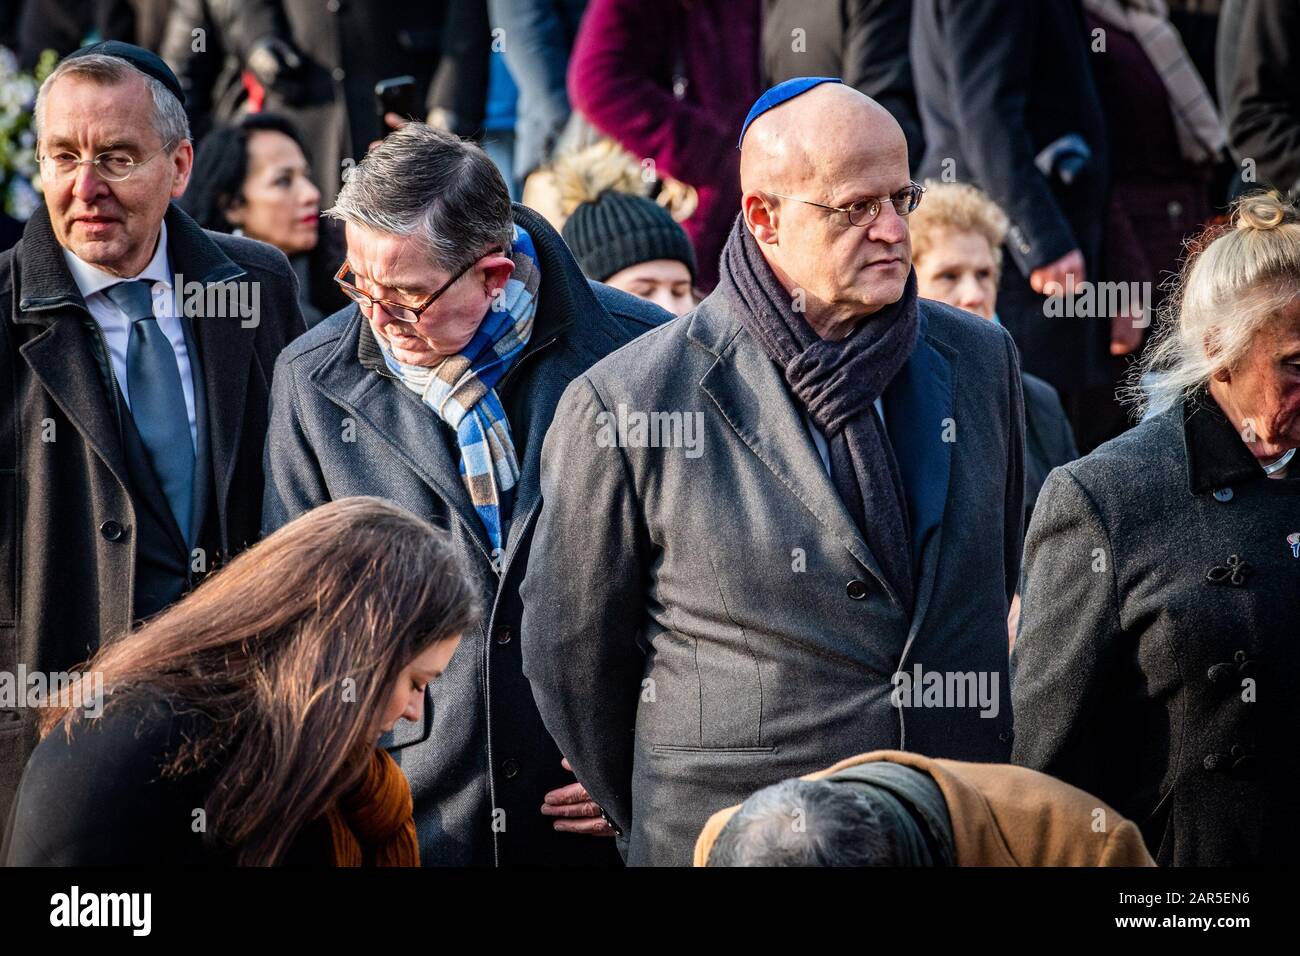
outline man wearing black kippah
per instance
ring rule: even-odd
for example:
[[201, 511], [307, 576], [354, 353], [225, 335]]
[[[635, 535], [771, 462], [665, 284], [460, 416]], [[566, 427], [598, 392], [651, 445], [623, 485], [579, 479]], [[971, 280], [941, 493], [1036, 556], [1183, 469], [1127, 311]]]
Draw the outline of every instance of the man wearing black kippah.
[[[7, 314], [0, 315], [0, 674], [43, 675], [47, 683], [91, 656], [100, 644], [168, 606], [229, 556], [257, 539], [261, 521], [262, 456], [271, 370], [279, 351], [304, 328], [289, 264], [281, 252], [252, 240], [206, 232], [171, 203], [186, 189], [194, 156], [179, 82], [159, 57], [142, 48], [111, 40], [79, 50], [63, 60], [41, 87], [34, 112], [45, 206], [31, 217], [20, 244], [0, 255], [0, 292]], [[27, 756], [35, 743], [38, 699], [0, 697], [0, 822], [6, 819]]]

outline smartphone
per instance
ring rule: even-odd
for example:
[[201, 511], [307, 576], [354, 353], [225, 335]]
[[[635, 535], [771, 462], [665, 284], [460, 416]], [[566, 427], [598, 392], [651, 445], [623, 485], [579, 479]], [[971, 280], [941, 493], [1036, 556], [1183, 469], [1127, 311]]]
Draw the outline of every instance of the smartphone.
[[416, 95], [416, 81], [413, 76], [405, 75], [380, 80], [375, 87], [376, 103], [381, 129], [386, 133], [391, 130], [384, 122], [385, 113], [394, 113], [406, 119], [415, 120], [420, 118], [420, 111]]

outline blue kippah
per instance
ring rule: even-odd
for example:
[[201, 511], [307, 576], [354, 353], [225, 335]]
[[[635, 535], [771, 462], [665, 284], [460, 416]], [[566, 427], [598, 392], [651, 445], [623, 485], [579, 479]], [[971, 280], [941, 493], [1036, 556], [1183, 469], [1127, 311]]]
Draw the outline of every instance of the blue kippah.
[[766, 112], [802, 94], [812, 88], [823, 83], [841, 83], [841, 79], [834, 77], [796, 77], [782, 82], [770, 88], [761, 95], [751, 108], [742, 127], [737, 147], [740, 148], [746, 132], [753, 121]]

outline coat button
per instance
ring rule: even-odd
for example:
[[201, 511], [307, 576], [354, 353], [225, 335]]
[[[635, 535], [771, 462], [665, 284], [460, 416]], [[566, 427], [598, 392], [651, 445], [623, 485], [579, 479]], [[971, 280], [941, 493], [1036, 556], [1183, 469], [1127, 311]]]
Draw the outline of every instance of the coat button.
[[502, 772], [507, 779], [517, 776], [519, 772], [519, 766], [516, 760], [508, 758], [502, 762]]
[[502, 626], [497, 628], [494, 633], [494, 639], [497, 644], [502, 645], [509, 644], [512, 639], [512, 633], [510, 628], [506, 626]]
[[1231, 680], [1235, 668], [1231, 664], [1223, 663], [1218, 663], [1209, 668], [1206, 675], [1209, 681], [1214, 684], [1222, 684]]
[[847, 583], [846, 591], [849, 597], [854, 600], [861, 600], [866, 597], [868, 589], [865, 583], [857, 578]]
[[1230, 487], [1214, 489], [1213, 495], [1215, 499], [1221, 502], [1230, 502], [1233, 498], [1233, 492]]
[[1203, 766], [1208, 771], [1215, 771], [1219, 769], [1222, 762], [1222, 757], [1218, 754], [1207, 754], [1203, 760]]
[[346, 75], [345, 70], [341, 67], [336, 67], [331, 70], [331, 75], [334, 80], [340, 82], [344, 80]]
[[328, 12], [337, 13], [340, 8], [340, 4], [339, 0], [328, 0], [327, 7]]
[[100, 527], [100, 531], [103, 537], [110, 541], [115, 541], [122, 538], [124, 531], [123, 527], [119, 522], [110, 519], [102, 523]]

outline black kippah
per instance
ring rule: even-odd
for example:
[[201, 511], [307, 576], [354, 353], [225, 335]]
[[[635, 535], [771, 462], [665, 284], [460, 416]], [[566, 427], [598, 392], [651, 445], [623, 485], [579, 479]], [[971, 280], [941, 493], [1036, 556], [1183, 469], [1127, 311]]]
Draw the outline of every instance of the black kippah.
[[69, 60], [84, 56], [96, 54], [113, 57], [124, 60], [143, 73], [158, 81], [184, 105], [184, 95], [180, 82], [162, 58], [147, 49], [122, 41], [108, 40], [83, 47], [67, 55], [64, 60]]

